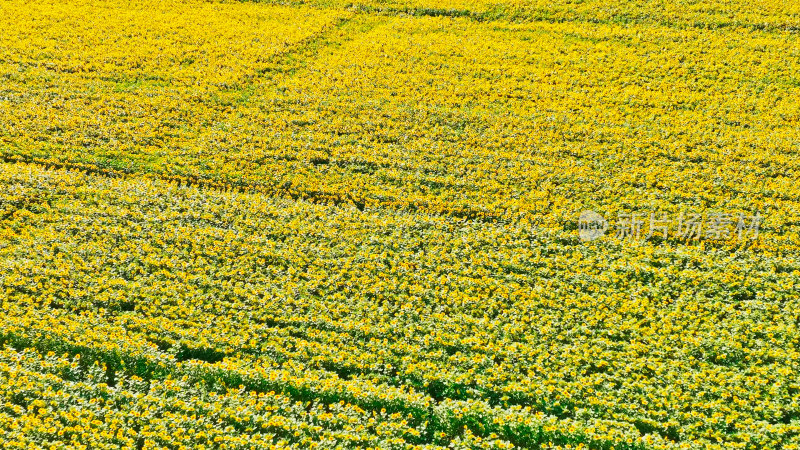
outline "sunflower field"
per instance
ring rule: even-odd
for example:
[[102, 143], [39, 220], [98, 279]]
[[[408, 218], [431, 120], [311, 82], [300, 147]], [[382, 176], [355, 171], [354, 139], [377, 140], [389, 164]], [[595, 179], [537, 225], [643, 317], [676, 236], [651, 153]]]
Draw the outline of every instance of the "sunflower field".
[[[260, 0], [0, 0], [0, 449], [616, 449], [800, 449], [800, 3], [771, 0]], [[586, 216], [603, 226], [588, 239], [582, 221]]]

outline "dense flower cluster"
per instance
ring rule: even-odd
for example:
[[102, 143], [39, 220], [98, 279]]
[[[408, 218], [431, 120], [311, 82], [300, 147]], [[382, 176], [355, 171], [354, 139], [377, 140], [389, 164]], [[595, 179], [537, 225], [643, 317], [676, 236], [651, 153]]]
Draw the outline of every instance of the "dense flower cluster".
[[221, 193], [139, 177], [120, 179], [8, 163], [3, 165], [4, 245], [0, 251], [4, 316], [3, 341], [10, 347], [81, 356], [83, 361], [105, 365], [103, 382], [130, 375], [153, 381], [190, 377], [191, 384], [217, 393], [240, 387], [247, 392], [279, 392], [298, 401], [345, 402], [368, 413], [386, 410], [391, 434], [409, 445], [444, 443], [463, 435], [463, 426], [485, 438], [495, 433], [500, 441], [522, 445], [549, 440], [610, 446], [631, 440], [637, 445], [666, 446], [669, 440], [738, 443], [772, 447], [795, 441], [800, 427], [792, 423], [798, 411], [798, 270], [796, 257], [689, 247], [667, 248], [581, 245], [571, 232], [537, 234], [522, 226], [465, 222], [441, 216], [317, 205], [250, 194]]
[[[3, 57], [4, 91], [0, 121], [6, 127], [4, 157], [88, 165], [106, 170], [143, 171], [175, 179], [326, 202], [377, 205], [484, 220], [542, 221], [544, 225], [568, 222], [586, 205], [614, 213], [639, 206], [676, 213], [677, 206], [770, 211], [778, 224], [799, 220], [785, 192], [797, 181], [798, 112], [800, 53], [794, 33], [746, 29], [671, 28], [655, 24], [540, 22], [524, 25], [447, 17], [392, 18], [321, 11], [306, 12], [301, 27], [282, 20], [283, 8], [271, 16], [232, 22], [216, 12], [214, 25], [227, 31], [214, 41], [191, 42], [192, 27], [172, 31], [164, 23], [173, 18], [146, 13], [145, 39], [127, 34], [123, 15], [118, 29], [104, 30], [101, 51], [83, 43], [97, 36], [62, 19], [63, 26], [43, 34], [59, 44], [41, 43], [26, 34], [32, 25], [21, 19], [39, 12], [25, 5], [3, 25], [9, 55]], [[110, 56], [135, 47], [141, 55]], [[155, 36], [175, 37], [162, 45]]]
[[[800, 52], [796, 35], [798, 7], [769, 0], [703, 2], [625, 1], [613, 6], [596, 2], [482, 1], [312, 2], [302, 5], [199, 1], [28, 2], [0, 0], [0, 408], [0, 448], [513, 448], [583, 449], [800, 448], [800, 200], [797, 154], [800, 150]], [[704, 211], [759, 212], [766, 218], [755, 243], [650, 239], [630, 244], [612, 238], [588, 243], [578, 240], [577, 215], [587, 207], [608, 213]]]

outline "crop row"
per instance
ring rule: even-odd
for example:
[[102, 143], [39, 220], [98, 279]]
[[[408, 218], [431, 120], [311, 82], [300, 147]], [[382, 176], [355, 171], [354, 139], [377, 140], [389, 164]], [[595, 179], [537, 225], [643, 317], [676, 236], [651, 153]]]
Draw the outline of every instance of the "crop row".
[[[379, 206], [490, 221], [534, 223], [562, 228], [584, 207], [616, 213], [646, 208], [677, 212], [678, 207], [739, 209], [768, 212], [768, 226], [779, 228], [799, 224], [796, 185], [800, 54], [792, 34], [740, 29], [674, 29], [652, 24], [619, 24], [478, 22], [452, 17], [389, 17], [324, 9], [293, 10], [261, 5], [257, 17], [237, 15], [248, 5], [208, 4], [227, 13], [217, 16], [209, 38], [196, 44], [194, 27], [170, 32], [171, 15], [140, 12], [129, 20], [142, 22], [142, 35], [129, 35], [124, 27], [110, 27], [102, 36], [53, 14], [41, 22], [61, 21], [45, 33], [27, 34], [35, 9], [20, 6], [20, 13], [7, 20], [0, 122], [6, 130], [0, 150], [5, 159], [89, 166], [111, 171], [149, 173], [170, 179], [328, 203]], [[103, 50], [77, 51], [88, 41], [102, 43]], [[197, 54], [191, 62], [179, 60], [184, 53]]]
[[[427, 1], [278, 5], [253, 2], [27, 2], [0, 0], [0, 264], [0, 421], [6, 446], [168, 447], [295, 447], [500, 448], [796, 448], [800, 440], [800, 296], [800, 191], [798, 185], [800, 66], [795, 5], [768, 0], [703, 2], [539, 2]], [[760, 212], [765, 219], [757, 240], [694, 243], [673, 239], [579, 241], [576, 221], [583, 209], [594, 209], [612, 219], [622, 212]]]
[[[581, 244], [570, 234], [506, 225], [488, 226], [436, 216], [325, 206], [248, 194], [220, 193], [143, 178], [112, 179], [66, 171], [49, 171], [22, 164], [3, 164], [5, 245], [0, 251], [5, 275], [0, 280], [10, 342], [34, 342], [43, 335], [57, 344], [106, 348], [99, 355], [129, 352], [155, 355], [155, 361], [203, 361], [211, 365], [234, 359], [318, 371], [327, 377], [411, 393], [430, 406], [442, 401], [481, 402], [493, 408], [527, 407], [563, 420], [607, 420], [676, 441], [725, 439], [727, 444], [753, 442], [768, 448], [795, 436], [797, 352], [798, 333], [796, 248], [779, 236], [765, 235], [765, 250], [709, 250], [687, 245], [658, 248], [621, 243]], [[774, 247], [793, 253], [785, 256], [767, 249]], [[421, 406], [417, 416], [422, 422], [427, 406]]]

